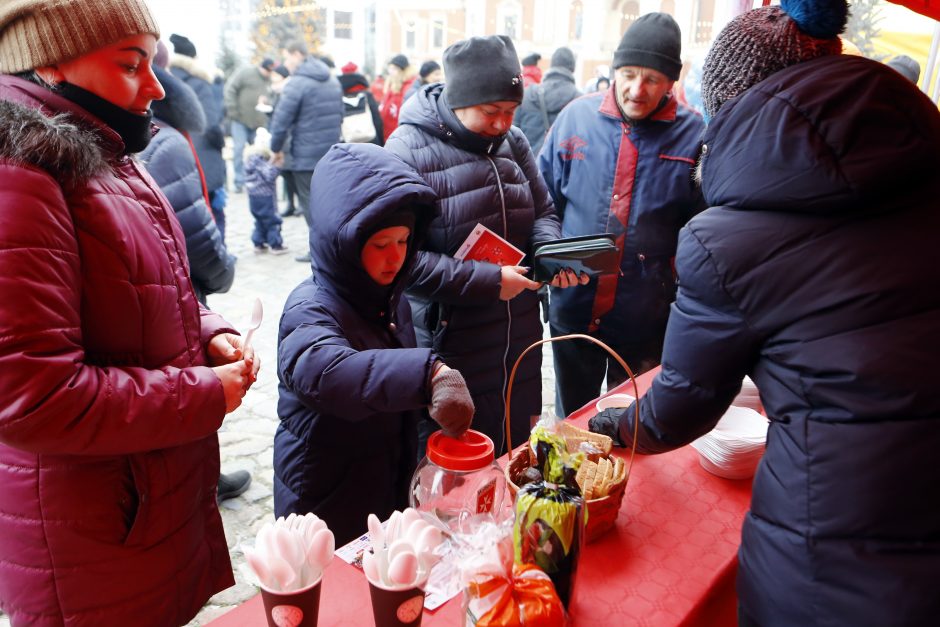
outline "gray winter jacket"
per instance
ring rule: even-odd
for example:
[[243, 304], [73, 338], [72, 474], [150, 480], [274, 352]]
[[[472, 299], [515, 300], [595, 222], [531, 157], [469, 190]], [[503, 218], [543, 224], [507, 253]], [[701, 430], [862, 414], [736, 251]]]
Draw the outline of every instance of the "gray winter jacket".
[[581, 95], [572, 72], [565, 68], [553, 67], [545, 75], [541, 83], [526, 88], [522, 104], [516, 111], [514, 123], [522, 130], [530, 144], [533, 154], [538, 154], [549, 129], [562, 109], [570, 102]]
[[313, 171], [317, 163], [332, 145], [339, 142], [344, 111], [341, 85], [321, 60], [309, 56], [295, 72], [285, 86], [272, 116], [271, 125], [271, 150], [281, 152], [286, 138], [290, 136], [291, 169], [295, 171]]

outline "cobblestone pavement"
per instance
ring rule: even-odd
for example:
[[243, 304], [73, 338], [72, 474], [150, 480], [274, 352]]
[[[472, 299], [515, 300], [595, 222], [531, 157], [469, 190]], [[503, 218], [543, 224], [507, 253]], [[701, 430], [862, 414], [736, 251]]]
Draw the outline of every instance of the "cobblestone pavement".
[[[264, 305], [264, 321], [254, 336], [253, 342], [261, 358], [261, 368], [257, 382], [247, 394], [241, 406], [226, 418], [219, 432], [222, 472], [246, 469], [252, 474], [252, 483], [248, 491], [240, 497], [223, 502], [220, 506], [237, 585], [213, 596], [188, 627], [204, 625], [255, 595], [258, 589], [248, 582], [247, 568], [240, 546], [253, 543], [256, 533], [264, 523], [273, 519], [272, 472], [273, 438], [277, 424], [277, 378], [275, 369], [277, 329], [281, 310], [290, 291], [310, 273], [309, 265], [295, 261], [294, 257], [307, 250], [307, 227], [302, 217], [285, 218], [282, 230], [290, 255], [255, 254], [250, 239], [253, 222], [248, 209], [247, 195], [231, 194], [226, 212], [227, 220], [226, 242], [231, 253], [238, 257], [235, 282], [228, 293], [209, 296], [209, 305], [239, 329], [246, 329], [254, 297], [260, 297]], [[546, 344], [543, 360], [543, 398], [545, 411], [554, 411], [554, 380], [550, 349]], [[9, 627], [9, 618], [0, 615], [0, 627]]]

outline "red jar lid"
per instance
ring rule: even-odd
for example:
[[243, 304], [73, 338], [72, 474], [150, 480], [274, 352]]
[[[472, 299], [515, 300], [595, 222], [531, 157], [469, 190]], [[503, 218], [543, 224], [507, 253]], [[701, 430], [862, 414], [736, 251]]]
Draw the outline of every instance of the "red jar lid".
[[427, 458], [438, 466], [449, 470], [462, 471], [471, 471], [483, 469], [493, 462], [495, 448], [491, 439], [483, 433], [470, 429], [458, 438], [452, 438], [444, 435], [442, 431], [437, 431], [430, 436], [427, 445]]

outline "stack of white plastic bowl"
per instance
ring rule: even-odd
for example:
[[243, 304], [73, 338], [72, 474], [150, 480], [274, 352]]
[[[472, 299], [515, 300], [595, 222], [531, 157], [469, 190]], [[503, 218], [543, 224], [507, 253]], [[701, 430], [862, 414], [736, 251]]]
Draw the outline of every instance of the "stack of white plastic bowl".
[[700, 464], [707, 471], [718, 476], [730, 479], [745, 479], [753, 476], [765, 448], [768, 421], [764, 416], [749, 408], [731, 406], [712, 431], [694, 441], [691, 445], [699, 452]]

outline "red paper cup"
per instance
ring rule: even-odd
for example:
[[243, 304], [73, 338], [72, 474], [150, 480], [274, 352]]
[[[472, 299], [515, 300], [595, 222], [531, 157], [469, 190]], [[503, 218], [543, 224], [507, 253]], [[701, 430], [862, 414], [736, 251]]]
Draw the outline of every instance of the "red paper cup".
[[316, 627], [318, 620], [318, 615], [322, 576], [314, 583], [300, 590], [288, 592], [272, 591], [261, 585], [261, 593], [268, 627]]
[[372, 609], [376, 627], [418, 627], [421, 623], [425, 594], [423, 588], [393, 589], [373, 583], [369, 581]]

